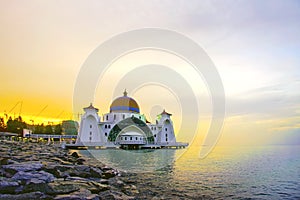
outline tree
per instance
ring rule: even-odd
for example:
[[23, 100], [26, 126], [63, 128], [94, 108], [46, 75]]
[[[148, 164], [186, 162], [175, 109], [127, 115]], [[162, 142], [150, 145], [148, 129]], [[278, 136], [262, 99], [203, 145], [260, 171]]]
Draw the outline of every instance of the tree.
[[44, 134], [53, 134], [53, 130], [51, 125], [46, 125], [46, 126], [44, 130]]
[[43, 134], [44, 132], [44, 128], [45, 128], [43, 123], [41, 124], [35, 125], [33, 133], [36, 134]]
[[27, 124], [24, 122], [23, 122], [21, 117], [19, 116], [20, 117], [16, 118], [13, 120], [12, 120], [11, 116], [7, 122], [7, 130], [8, 132], [17, 133], [20, 135], [22, 135], [23, 131], [23, 129], [27, 128]]
[[6, 131], [6, 125], [4, 121], [4, 118], [1, 117], [0, 120], [0, 132], [2, 132]]
[[62, 127], [61, 124], [57, 124], [59, 125], [55, 125], [55, 127], [54, 134], [59, 135], [61, 135], [62, 131]]

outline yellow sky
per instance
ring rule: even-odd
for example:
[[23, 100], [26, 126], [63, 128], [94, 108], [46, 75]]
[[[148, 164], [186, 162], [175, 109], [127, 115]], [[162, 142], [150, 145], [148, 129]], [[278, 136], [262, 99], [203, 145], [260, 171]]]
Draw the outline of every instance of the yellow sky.
[[[221, 2], [215, 3], [210, 1], [185, 3], [181, 1], [166, 1], [162, 2], [150, 1], [122, 1], [41, 1], [34, 0], [24, 1], [0, 1], [0, 78], [1, 82], [0, 115], [8, 114], [15, 117], [20, 113], [27, 122], [33, 120], [37, 123], [59, 122], [64, 119], [78, 119], [78, 111], [73, 111], [73, 92], [77, 77], [82, 65], [91, 53], [101, 44], [113, 36], [126, 31], [147, 27], [158, 27], [177, 31], [187, 36], [202, 46], [217, 68], [224, 85], [226, 100], [226, 117], [221, 138], [219, 144], [245, 144], [288, 143], [299, 139], [299, 98], [300, 75], [299, 70], [300, 29], [299, 18], [299, 4], [293, 1], [281, 2], [277, 5], [269, 2], [259, 3], [255, 1], [247, 2]], [[194, 95], [185, 98], [196, 98], [201, 130], [209, 126], [212, 109], [210, 95], [203, 79], [193, 72], [188, 63], [169, 53], [158, 51], [140, 51], [121, 57], [113, 63], [99, 80], [93, 104], [100, 109], [100, 114], [107, 112], [114, 97], [114, 90], [119, 80], [134, 69], [147, 64], [159, 64], [174, 69], [191, 87]], [[143, 113], [150, 119], [159, 108], [166, 108], [173, 116], [176, 130], [180, 130], [182, 122], [191, 116], [182, 116], [182, 104], [190, 101], [178, 102], [178, 95], [162, 86], [153, 84], [137, 87], [136, 91], [128, 91], [138, 102]]]

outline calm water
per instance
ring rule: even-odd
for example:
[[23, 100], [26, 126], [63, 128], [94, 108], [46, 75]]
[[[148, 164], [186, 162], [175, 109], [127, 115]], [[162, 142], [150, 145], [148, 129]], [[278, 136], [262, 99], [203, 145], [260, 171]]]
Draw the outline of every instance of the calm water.
[[206, 195], [216, 199], [300, 199], [300, 146], [261, 146], [257, 147], [217, 147], [209, 156], [204, 159], [198, 159], [199, 149], [191, 148], [187, 151], [183, 150], [170, 150], [166, 149], [151, 151], [100, 150], [84, 151], [80, 151], [81, 154], [88, 156], [93, 156], [102, 162], [128, 172], [135, 172], [130, 178], [136, 181], [141, 193], [141, 198], [155, 197], [170, 199], [197, 199]]

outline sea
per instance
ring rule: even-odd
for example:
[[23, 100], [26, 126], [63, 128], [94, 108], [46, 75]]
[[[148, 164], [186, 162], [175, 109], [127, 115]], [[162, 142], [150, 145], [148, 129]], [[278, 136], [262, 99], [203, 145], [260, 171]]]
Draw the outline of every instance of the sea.
[[187, 149], [167, 149], [145, 150], [118, 150], [114, 149], [98, 150], [80, 150], [79, 153], [84, 156], [94, 158], [101, 162], [118, 169], [126, 174], [130, 174], [130, 179], [134, 181], [136, 186], [140, 191], [139, 199], [248, 199], [300, 199], [300, 145], [269, 145], [267, 146], [217, 146], [206, 158], [199, 158], [199, 147], [191, 147]]

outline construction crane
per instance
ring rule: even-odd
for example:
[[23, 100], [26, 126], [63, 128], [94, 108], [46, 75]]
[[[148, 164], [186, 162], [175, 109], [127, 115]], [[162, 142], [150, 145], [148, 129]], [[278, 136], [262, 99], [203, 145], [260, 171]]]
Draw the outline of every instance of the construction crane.
[[3, 114], [6, 116], [6, 120], [7, 119], [10, 113], [16, 108], [19, 103], [20, 105], [19, 116], [21, 116], [22, 107], [23, 103], [23, 101], [19, 101], [8, 111], [10, 112]]
[[34, 124], [34, 120], [38, 117], [39, 117], [42, 112], [49, 106], [47, 105], [44, 107], [43, 108], [33, 119], [31, 119], [29, 120], [33, 123], [31, 124]]

